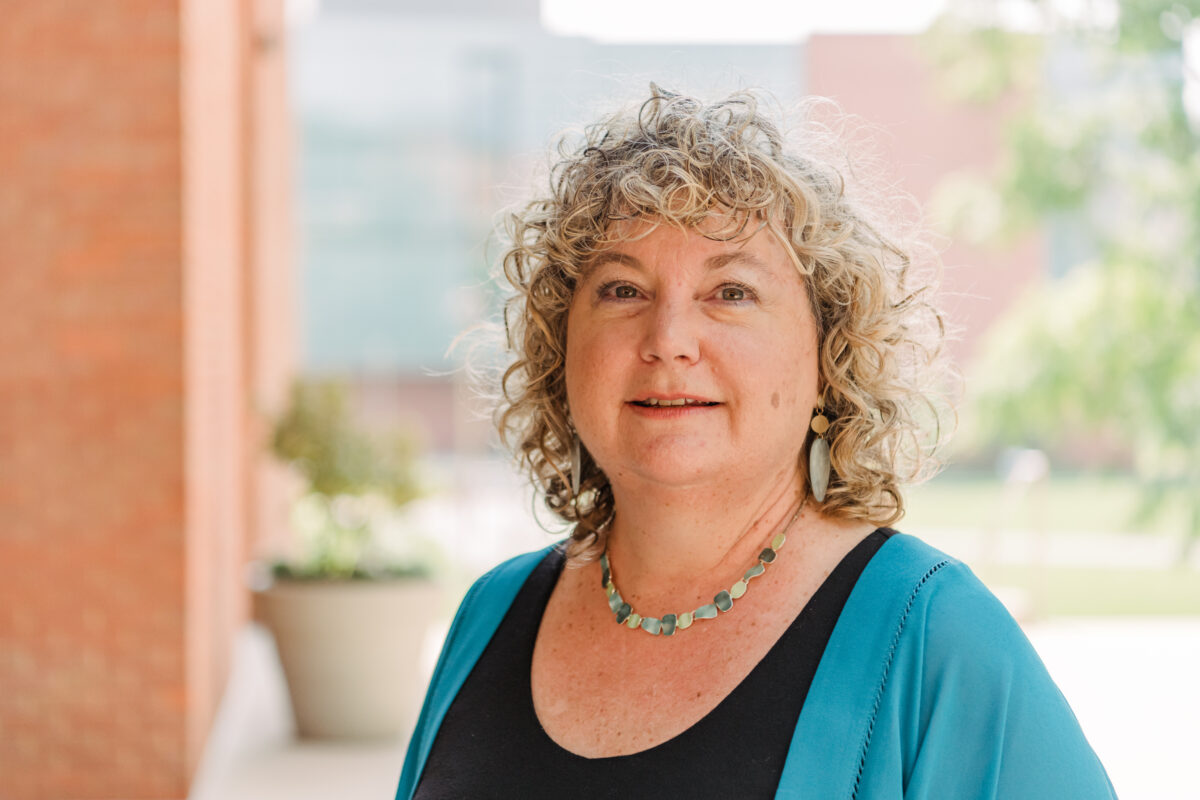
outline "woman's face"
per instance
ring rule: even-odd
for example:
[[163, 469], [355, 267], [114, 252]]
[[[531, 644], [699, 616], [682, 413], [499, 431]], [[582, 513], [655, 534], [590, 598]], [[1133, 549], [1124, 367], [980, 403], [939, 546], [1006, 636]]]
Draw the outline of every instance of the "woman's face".
[[[615, 244], [595, 258], [580, 279], [568, 316], [566, 379], [570, 411], [581, 441], [615, 486], [645, 482], [682, 487], [767, 478], [794, 466], [806, 435], [817, 392], [817, 336], [804, 282], [780, 243], [767, 230], [738, 242], [719, 242], [663, 224], [641, 239]], [[645, 222], [629, 226], [632, 236], [645, 232]]]

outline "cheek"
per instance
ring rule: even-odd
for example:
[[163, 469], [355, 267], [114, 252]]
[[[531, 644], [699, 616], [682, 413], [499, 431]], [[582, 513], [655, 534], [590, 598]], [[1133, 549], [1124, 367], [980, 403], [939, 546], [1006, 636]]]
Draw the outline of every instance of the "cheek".
[[568, 317], [567, 332], [567, 337], [564, 360], [564, 378], [569, 406], [573, 416], [577, 416], [576, 408], [583, 400], [586, 395], [585, 387], [581, 386], [581, 380], [589, 371], [584, 363], [585, 353], [583, 333], [576, 322], [573, 313]]
[[564, 376], [569, 406], [574, 417], [587, 416], [589, 408], [603, 403], [605, 392], [616, 385], [612, 375], [614, 356], [610, 344], [600, 331], [578, 321], [569, 319], [564, 369]]
[[594, 372], [586, 362], [585, 356], [581, 349], [577, 346], [568, 346], [565, 359], [564, 377], [568, 403], [573, 415], [578, 416], [578, 412], [592, 394], [587, 383], [587, 378]]
[[790, 346], [779, 347], [776, 339], [776, 346], [768, 364], [764, 368], [763, 374], [767, 377], [766, 391], [763, 396], [769, 400], [769, 407], [772, 412], [785, 415], [803, 415], [815, 403], [818, 383], [818, 368], [815, 344], [806, 340], [796, 341]]

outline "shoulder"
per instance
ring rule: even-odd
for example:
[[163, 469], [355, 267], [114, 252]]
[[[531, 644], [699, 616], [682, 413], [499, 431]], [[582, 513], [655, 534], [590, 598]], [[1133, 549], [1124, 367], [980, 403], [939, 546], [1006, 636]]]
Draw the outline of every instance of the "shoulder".
[[459, 606], [452, 630], [482, 611], [495, 618], [497, 624], [530, 574], [546, 557], [550, 552], [562, 546], [561, 541], [549, 546], [512, 557], [502, 562], [477, 579], [468, 590]]
[[537, 565], [543, 561], [550, 552], [561, 547], [563, 542], [557, 542], [551, 545], [511, 557], [495, 566], [475, 581], [469, 592], [488, 591], [489, 587], [500, 586], [513, 582], [522, 583]]
[[911, 536], [901, 534], [893, 537], [894, 544], [915, 562], [910, 575], [911, 588], [903, 610], [903, 638], [919, 640], [927, 669], [952, 663], [984, 665], [993, 672], [1022, 667], [1042, 669], [1041, 662], [1016, 620], [1004, 605], [964, 563]]
[[949, 619], [969, 620], [979, 615], [990, 621], [1002, 620], [1015, 625], [1009, 612], [965, 563], [910, 534], [893, 532], [869, 564], [865, 584], [868, 591], [889, 594], [892, 602], [900, 601], [903, 615], [909, 617], [935, 610]]
[[1043, 669], [1035, 651], [1011, 613], [966, 564], [911, 535], [897, 533], [879, 550], [872, 580], [867, 581], [867, 588], [884, 593], [882, 600], [895, 609], [893, 655], [898, 657], [904, 649], [916, 648], [920, 655], [920, 671], [930, 677], [930, 673], [954, 665], [962, 669], [974, 665], [995, 677], [1019, 669]]
[[906, 785], [913, 786], [958, 786], [943, 797], [1111, 797], [1111, 786], [1066, 700], [1012, 614], [965, 564], [905, 535], [892, 557], [914, 558], [907, 598], [893, 598], [902, 608], [888, 655], [887, 686], [895, 732], [894, 741], [904, 755]]

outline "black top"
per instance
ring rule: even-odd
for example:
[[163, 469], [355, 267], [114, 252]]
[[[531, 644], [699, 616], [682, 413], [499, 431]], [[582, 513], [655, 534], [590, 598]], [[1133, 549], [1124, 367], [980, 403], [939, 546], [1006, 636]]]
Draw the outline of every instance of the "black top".
[[439, 798], [630, 798], [652, 797], [727, 798], [774, 797], [795, 727], [818, 664], [850, 592], [872, 556], [895, 531], [883, 527], [870, 534], [843, 558], [780, 638], [740, 684], [700, 721], [666, 742], [630, 755], [591, 759], [564, 750], [546, 734], [534, 712], [530, 677], [533, 651], [539, 623], [565, 561], [563, 550], [556, 548], [534, 569], [445, 715], [414, 796], [420, 800]]

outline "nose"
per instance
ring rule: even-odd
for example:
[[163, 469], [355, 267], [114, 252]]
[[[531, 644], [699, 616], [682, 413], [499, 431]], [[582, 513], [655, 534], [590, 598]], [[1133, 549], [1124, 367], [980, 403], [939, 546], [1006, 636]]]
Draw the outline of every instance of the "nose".
[[700, 339], [697, 320], [692, 318], [692, 310], [686, 302], [663, 299], [656, 303], [646, 316], [646, 329], [641, 348], [641, 358], [647, 362], [660, 361], [666, 363], [692, 364], [698, 362], [700, 355]]

